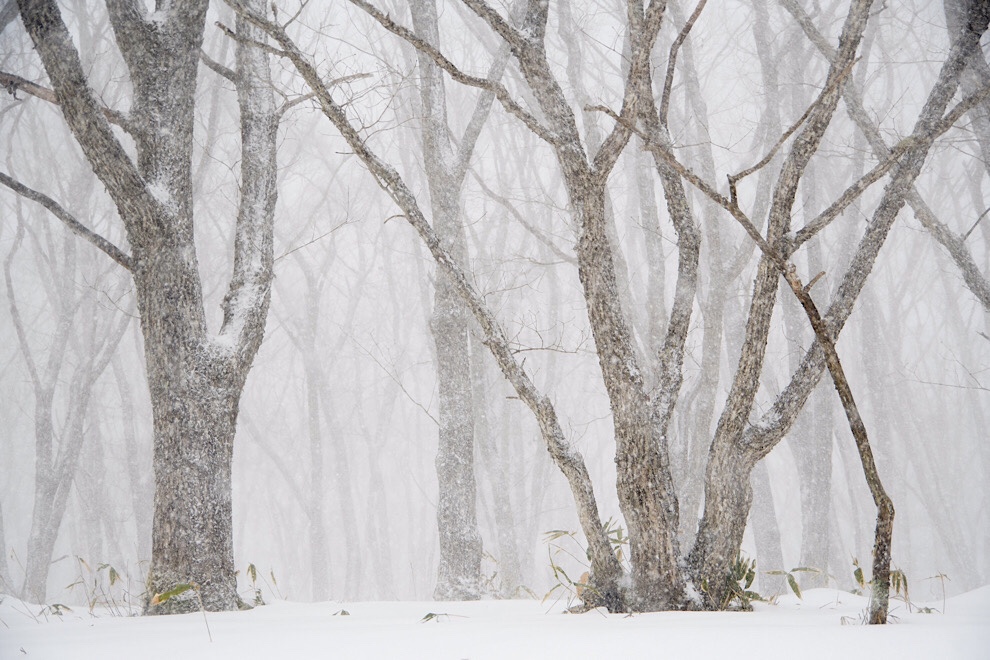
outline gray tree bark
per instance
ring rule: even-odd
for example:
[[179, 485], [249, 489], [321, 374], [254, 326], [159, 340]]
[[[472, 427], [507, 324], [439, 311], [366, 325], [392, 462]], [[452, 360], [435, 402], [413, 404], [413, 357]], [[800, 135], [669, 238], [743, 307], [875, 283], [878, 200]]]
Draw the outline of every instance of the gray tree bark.
[[[847, 320], [893, 222], [905, 201], [935, 137], [959, 116], [958, 110], [970, 104], [966, 101], [943, 118], [943, 113], [958, 86], [960, 73], [987, 26], [990, 8], [972, 4], [968, 18], [968, 28], [963, 37], [954, 43], [910, 137], [899, 145], [902, 153], [893, 168], [890, 181], [861, 242], [823, 319], [833, 341]], [[798, 371], [762, 419], [746, 428], [739, 441], [744, 455], [762, 456], [774, 446], [794, 421], [824, 370], [826, 358], [817, 342], [806, 354]], [[739, 541], [744, 524], [735, 505], [752, 496], [744, 492], [717, 493], [710, 518], [739, 530]], [[877, 593], [876, 603], [884, 602], [883, 611], [871, 609], [871, 621], [878, 622], [886, 617], [886, 575], [874, 574], [874, 588]], [[721, 453], [721, 471], [733, 476], [739, 472], [724, 448], [713, 446], [713, 454], [717, 448]], [[716, 556], [712, 549], [697, 545], [692, 552], [693, 561], [710, 560]], [[874, 565], [889, 563], [889, 548], [878, 545], [874, 551]], [[730, 561], [727, 556], [739, 548], [723, 546], [723, 560]], [[878, 519], [878, 539], [881, 526], [890, 524]], [[714, 481], [710, 472], [708, 482], [709, 488]], [[716, 534], [713, 539], [726, 539], [722, 534]]]
[[[779, 273], [771, 259], [765, 254], [760, 262], [753, 290], [745, 333], [743, 349], [726, 405], [720, 418], [710, 451], [705, 482], [705, 508], [696, 541], [690, 555], [690, 562], [698, 583], [704, 582], [710, 606], [724, 602], [729, 587], [724, 578], [737, 557], [752, 499], [749, 475], [759, 458], [742, 445], [741, 441], [759, 384], [772, 313], [776, 303]], [[790, 230], [790, 217], [799, 181], [833, 116], [841, 94], [841, 80], [852, 63], [867, 20], [872, 0], [860, 0], [853, 3], [842, 30], [839, 52], [830, 69], [823, 92], [793, 144], [778, 177], [770, 210], [766, 239], [772, 246]]]
[[[525, 84], [524, 94], [537, 109], [530, 112], [500, 84], [463, 73], [434, 46], [407, 30], [364, 0], [351, 0], [387, 29], [410, 43], [458, 82], [493, 92], [505, 109], [554, 150], [578, 230], [577, 265], [603, 380], [613, 410], [619, 503], [629, 531], [632, 566], [631, 588], [619, 583], [620, 569], [601, 531], [592, 489], [581, 459], [567, 448], [554, 410], [510, 352], [500, 326], [424, 216], [397, 172], [372, 152], [313, 67], [279, 26], [253, 17], [272, 35], [316, 94], [322, 108], [423, 239], [441, 270], [447, 274], [481, 326], [484, 338], [504, 374], [537, 417], [550, 453], [570, 481], [592, 562], [592, 603], [619, 609], [666, 609], [686, 606], [685, 583], [677, 542], [678, 513], [668, 459], [667, 428], [680, 388], [683, 336], [696, 293], [696, 268], [692, 268], [693, 221], [676, 189], [682, 176], [738, 218], [742, 216], [732, 183], [732, 199], [726, 199], [673, 159], [665, 129], [666, 101], [651, 109], [650, 56], [666, 3], [628, 3], [629, 57], [621, 113], [599, 107], [616, 121], [596, 150], [587, 150], [573, 110], [547, 58], [545, 47], [549, 2], [532, 1], [519, 28], [483, 0], [464, 0], [464, 4], [509, 45]], [[775, 144], [770, 156], [746, 174], [764, 166], [792, 133], [796, 133], [773, 190], [765, 238], [747, 218], [747, 231], [764, 252], [753, 289], [745, 339], [732, 389], [710, 450], [706, 476], [705, 513], [688, 563], [692, 579], [706, 591], [705, 608], [725, 603], [731, 566], [737, 557], [751, 502], [750, 479], [753, 467], [790, 426], [808, 396], [786, 389], [760, 424], [749, 422], [763, 369], [767, 340], [781, 274], [804, 305], [811, 300], [794, 272], [782, 262], [868, 186], [892, 170], [892, 181], [856, 256], [824, 322], [812, 304], [805, 307], [821, 342], [829, 349], [848, 315], [893, 217], [903, 203], [903, 184], [913, 181], [932, 142], [952, 117], [943, 117], [948, 80], [941, 76], [931, 96], [944, 104], [927, 107], [913, 135], [794, 239], [790, 225], [798, 186], [833, 117], [869, 16], [870, 0], [858, 0], [850, 7], [824, 88], [805, 116]], [[678, 235], [679, 259], [678, 283], [661, 359], [658, 391], [647, 390], [630, 322], [622, 306], [607, 212], [607, 179], [632, 134], [639, 131], [655, 158]], [[864, 433], [833, 349], [828, 365], [848, 411], [870, 482], [877, 483]], [[889, 536], [892, 508], [875, 489], [880, 512], [876, 565], [881, 566], [890, 546], [882, 547], [880, 528]], [[812, 348], [818, 367], [799, 387], [814, 386], [826, 365], [824, 351]], [[742, 248], [739, 259], [748, 258], [753, 248]]]
[[[224, 610], [238, 607], [231, 527], [231, 458], [240, 393], [262, 338], [269, 304], [272, 261], [272, 228], [275, 200], [275, 136], [278, 117], [269, 80], [267, 53], [239, 43], [234, 77], [241, 117], [241, 197], [235, 234], [234, 263], [219, 334], [211, 335], [207, 326], [193, 233], [192, 139], [196, 83], [207, 5], [206, 0], [184, 0], [146, 15], [143, 3], [109, 0], [107, 4], [115, 37], [130, 75], [134, 101], [129, 113], [116, 117], [134, 141], [138, 158], [133, 162], [109, 126], [106, 116], [88, 85], [75, 46], [54, 0], [19, 0], [20, 13], [51, 80], [56, 100], [82, 151], [112, 198], [124, 223], [131, 252], [126, 262], [134, 278], [143, 335], [154, 423], [155, 497], [149, 595], [165, 592], [180, 584], [194, 584], [207, 610]], [[148, 613], [186, 612], [200, 606], [189, 591], [181, 597], [149, 604]], [[264, 35], [241, 23], [237, 32], [258, 40]]]
[[[439, 442], [436, 464], [439, 488], [437, 518], [440, 546], [438, 577], [434, 596], [439, 600], [471, 600], [480, 598], [482, 546], [476, 511], [477, 489], [475, 471], [475, 416], [472, 392], [471, 355], [469, 325], [471, 316], [448, 275], [441, 271], [436, 274], [431, 329], [434, 338], [439, 399]], [[467, 269], [467, 242], [460, 216], [460, 195], [471, 153], [493, 100], [491, 93], [483, 95], [468, 132], [455, 152], [447, 119], [446, 96], [442, 72], [430, 58], [417, 52], [421, 77], [420, 88], [424, 161], [429, 186], [434, 230], [453, 259]], [[435, 47], [439, 47], [439, 28], [435, 0], [417, 0], [410, 3], [414, 28], [419, 36]]]
[[[567, 479], [576, 503], [582, 528], [588, 540], [591, 560], [600, 580], [596, 590], [610, 607], [621, 606], [618, 583], [622, 571], [603, 530], [591, 482], [582, 457], [568, 445], [551, 400], [539, 391], [513, 354], [504, 330], [456, 262], [450, 257], [420, 209], [416, 200], [396, 170], [372, 152], [362, 137], [352, 126], [342, 108], [333, 99], [330, 91], [315, 69], [281, 27], [248, 10], [241, 1], [227, 0], [238, 12], [266, 30], [278, 43], [315, 94], [323, 112], [332, 122], [380, 185], [403, 211], [407, 220], [421, 237], [440, 268], [454, 281], [459, 294], [469, 307], [480, 327], [483, 338], [503, 374], [536, 417], [549, 453]], [[436, 52], [410, 32], [399, 28], [386, 16], [367, 6], [375, 15], [376, 19], [404, 32], [406, 38], [418, 42], [429, 51]], [[497, 98], [506, 98], [499, 85], [482, 84], [494, 91]], [[435, 56], [434, 61], [442, 65]]]

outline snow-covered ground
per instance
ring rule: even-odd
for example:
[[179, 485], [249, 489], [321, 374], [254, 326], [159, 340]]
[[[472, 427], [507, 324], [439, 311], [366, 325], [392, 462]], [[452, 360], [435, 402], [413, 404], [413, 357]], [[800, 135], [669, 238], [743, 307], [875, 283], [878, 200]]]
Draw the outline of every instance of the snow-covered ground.
[[[893, 602], [894, 625], [875, 627], [857, 625], [867, 599], [832, 589], [808, 590], [801, 601], [793, 596], [781, 597], [775, 605], [756, 603], [754, 613], [664, 613], [621, 616], [594, 611], [582, 614], [562, 614], [564, 604], [534, 601], [297, 603], [280, 601], [244, 612], [200, 614], [168, 617], [128, 617], [89, 613], [84, 606], [56, 616], [7, 596], [0, 605], [0, 659], [106, 660], [129, 659], [284, 658], [288, 659], [327, 658], [498, 658], [744, 658], [911, 659], [990, 658], [990, 590], [989, 586], [947, 600], [944, 613], [909, 613], [903, 601]], [[941, 601], [921, 606], [944, 609]]]

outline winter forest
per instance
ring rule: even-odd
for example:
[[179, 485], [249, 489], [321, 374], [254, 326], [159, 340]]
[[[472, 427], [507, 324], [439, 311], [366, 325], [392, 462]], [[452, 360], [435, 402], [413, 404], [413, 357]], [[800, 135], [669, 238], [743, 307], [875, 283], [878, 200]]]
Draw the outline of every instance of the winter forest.
[[984, 0], [342, 0], [0, 1], [0, 262], [0, 592], [29, 603], [110, 604], [152, 614], [234, 610], [265, 601], [562, 599], [564, 605], [620, 612], [748, 609], [752, 600], [820, 586], [869, 595], [868, 622], [886, 622], [889, 596], [959, 594], [990, 583], [990, 71], [987, 60], [990, 7]]

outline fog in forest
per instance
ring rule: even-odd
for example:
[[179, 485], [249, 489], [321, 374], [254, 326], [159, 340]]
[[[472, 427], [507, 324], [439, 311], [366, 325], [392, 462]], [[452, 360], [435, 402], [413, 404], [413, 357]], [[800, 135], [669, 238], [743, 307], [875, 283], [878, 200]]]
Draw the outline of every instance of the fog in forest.
[[[891, 566], [909, 579], [913, 597], [959, 593], [990, 582], [990, 160], [990, 71], [986, 36], [949, 83], [943, 70], [965, 22], [966, 1], [877, 3], [750, 0], [702, 3], [668, 0], [654, 41], [638, 58], [652, 15], [618, 0], [554, 0], [539, 31], [526, 26], [543, 4], [520, 1], [312, 2], [241, 2], [280, 26], [318, 73], [333, 101], [386, 171], [374, 174], [272, 32], [246, 25], [226, 3], [210, 2], [192, 99], [191, 204], [184, 210], [167, 178], [149, 179], [138, 111], [135, 55], [117, 45], [126, 20], [91, 2], [58, 2], [104, 129], [140, 173], [150, 202], [189, 220], [190, 246], [176, 252], [200, 279], [203, 341], [221, 352], [240, 317], [260, 309], [264, 335], [233, 407], [232, 542], [239, 597], [309, 601], [537, 597], [570, 590], [593, 565], [582, 511], [562, 466], [579, 453], [623, 572], [649, 551], [631, 477], [656, 454], [662, 458], [646, 490], [663, 491], [665, 541], [695, 578], [714, 564], [698, 536], [712, 446], [744, 447], [716, 481], [753, 497], [737, 556], [757, 562], [754, 589], [766, 596], [786, 591], [785, 570], [803, 585], [854, 589], [857, 564], [870, 576], [877, 512], [847, 417], [820, 352], [807, 397], [785, 398], [817, 341], [805, 308], [739, 220], [684, 172], [735, 206], [786, 260], [828, 324], [895, 514]], [[169, 241], [133, 246], [140, 222], [125, 224], [111, 164], [100, 177], [57, 102], [64, 98], [14, 6], [1, 1], [0, 72], [7, 91], [0, 99], [0, 259], [3, 269], [0, 357], [0, 591], [33, 602], [147, 601], [154, 542], [156, 436], [149, 378], [150, 344], [154, 277], [137, 274]], [[240, 47], [270, 69], [277, 164], [270, 279], [243, 305], [232, 275], [260, 234], [242, 233], [238, 214], [246, 209], [244, 112], [263, 112], [235, 84], [246, 76]], [[840, 40], [859, 4], [867, 19], [845, 65]], [[649, 401], [657, 431], [637, 446], [636, 401]], [[177, 504], [223, 517], [185, 481]], [[416, 227], [411, 207], [398, 206], [394, 172], [430, 225]], [[947, 90], [934, 120], [961, 108], [949, 125], [923, 119], [940, 84]], [[542, 38], [545, 69], [520, 54]], [[138, 19], [158, 30], [172, 18], [163, 9]], [[884, 162], [887, 169], [855, 194], [847, 191]], [[676, 598], [664, 592], [641, 607], [666, 609]], [[548, 450], [556, 428], [568, 449], [557, 457]], [[441, 248], [464, 278], [436, 266]], [[638, 75], [655, 101], [635, 101]], [[191, 459], [158, 470], [193, 470]], [[753, 299], [761, 277], [774, 285]], [[569, 120], [580, 139], [561, 137]], [[587, 177], [568, 163], [590, 163]], [[591, 211], [600, 180], [599, 217]], [[432, 226], [438, 248], [423, 241]]]

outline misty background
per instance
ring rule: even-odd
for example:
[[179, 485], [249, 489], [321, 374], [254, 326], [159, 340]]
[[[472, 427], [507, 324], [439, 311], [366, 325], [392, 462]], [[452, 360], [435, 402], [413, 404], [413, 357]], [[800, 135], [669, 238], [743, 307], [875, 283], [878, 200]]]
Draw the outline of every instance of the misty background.
[[[253, 563], [268, 593], [296, 600], [429, 599], [438, 578], [436, 350], [430, 332], [435, 264], [419, 240], [323, 115], [306, 100], [288, 111], [280, 129], [275, 281], [266, 334], [242, 395], [234, 459], [234, 551], [244, 588]], [[4, 592], [16, 592], [22, 583], [38, 479], [69, 478], [46, 593], [50, 602], [85, 602], [88, 586], [106, 563], [124, 578], [112, 587], [138, 600], [148, 568], [153, 491], [151, 414], [132, 285], [127, 273], [36, 205], [0, 190], [0, 247], [5, 289], [0, 324], [0, 495]], [[965, 591], [990, 581], [990, 316], [967, 287], [957, 267], [906, 206], [895, 225], [837, 346], [866, 421], [884, 483], [897, 508], [892, 565], [906, 573], [917, 596]], [[472, 281], [505, 326], [538, 386], [551, 395], [569, 439], [586, 458], [603, 518], [622, 524], [616, 497], [612, 422], [573, 257], [575, 235], [557, 165], [549, 148], [496, 105], [481, 134], [461, 196]], [[671, 135], [681, 160], [718, 181], [757, 162], [819, 92], [828, 66], [791, 16], [774, 2], [719, 2], [705, 8], [680, 59], [670, 110]], [[812, 566], [833, 577], [827, 583], [853, 589], [853, 560], [869, 565], [875, 511], [838, 398], [826, 376], [786, 438], [754, 472], [755, 499], [742, 551], [756, 559], [764, 596], [783, 588], [766, 570]], [[581, 541], [547, 543], [546, 531], [580, 531], [567, 483], [550, 461], [530, 411], [516, 397], [479, 341], [472, 345], [478, 517], [491, 596], [543, 596], [555, 583], [549, 556], [580, 574]], [[701, 280], [670, 443], [685, 539], [695, 532], [705, 453], [736, 363], [758, 253], [738, 225], [688, 189], [702, 226]], [[345, 3], [310, 3], [299, 18], [293, 35], [329, 78], [346, 78], [338, 92], [370, 141], [426, 199], [416, 53]], [[908, 134], [950, 44], [942, 4], [918, 0], [877, 7], [852, 76], [888, 145]], [[126, 245], [117, 213], [61, 119], [59, 108], [33, 97], [4, 95], [0, 102], [0, 156], [7, 172], [56, 198], [97, 233]], [[232, 86], [203, 65], [200, 73], [194, 173], [199, 261], [211, 321], [219, 327], [238, 197], [239, 120]], [[667, 314], [676, 276], [676, 240], [655, 178], [642, 178], [647, 158], [635, 140], [624, 152], [608, 185], [628, 311], [638, 329]], [[943, 223], [962, 236], [980, 271], [990, 273], [990, 203], [990, 166], [974, 112], [935, 143], [916, 188]], [[618, 107], [622, 92], [624, 17], [617, 2], [566, 2], [551, 10], [548, 53], [575, 103]], [[811, 219], [877, 161], [841, 106], [800, 190], [796, 209]], [[99, 100], [110, 108], [128, 105], [126, 73], [104, 14], [74, 0], [63, 8]], [[882, 190], [881, 181], [794, 257], [805, 281], [824, 271], [812, 292], [827, 303]], [[779, 295], [755, 415], [769, 407], [814, 337], [796, 301]], [[455, 3], [439, 3], [443, 48], [463, 69], [483, 76], [499, 47], [489, 31]], [[42, 84], [46, 75], [18, 18], [0, 32], [0, 68]], [[478, 93], [447, 81], [448, 121], [461, 135]], [[692, 6], [673, 1], [654, 54], [658, 69]], [[818, 28], [834, 43], [845, 7], [805, 2]], [[274, 78], [286, 101], [308, 92], [288, 64], [272, 58]], [[233, 43], [208, 21], [204, 50], [217, 62], [230, 62]], [[742, 203], [758, 208], [768, 186], [755, 174], [738, 186]], [[715, 317], [723, 332], [706, 378], [704, 329]], [[612, 120], [587, 111], [578, 118], [589, 137]], [[407, 25], [405, 2], [377, 3]], [[214, 19], [233, 24], [230, 10], [218, 5]], [[806, 584], [825, 584], [819, 574], [801, 574]], [[50, 432], [52, 455], [37, 455]]]

